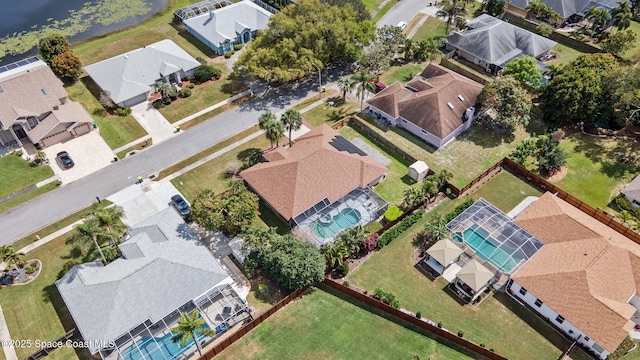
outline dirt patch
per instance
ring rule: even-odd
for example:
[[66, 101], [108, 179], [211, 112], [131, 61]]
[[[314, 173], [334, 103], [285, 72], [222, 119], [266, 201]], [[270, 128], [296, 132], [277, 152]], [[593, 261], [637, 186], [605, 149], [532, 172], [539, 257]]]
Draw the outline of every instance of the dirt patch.
[[565, 165], [560, 168], [560, 170], [553, 175], [546, 179], [548, 180], [548, 181], [552, 183], [557, 182], [563, 179], [567, 173], [567, 171], [568, 167]]

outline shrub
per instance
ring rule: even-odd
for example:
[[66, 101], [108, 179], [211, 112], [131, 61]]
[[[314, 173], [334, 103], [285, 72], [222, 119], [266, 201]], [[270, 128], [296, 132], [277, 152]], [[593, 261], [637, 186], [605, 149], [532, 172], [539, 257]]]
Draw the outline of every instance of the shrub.
[[635, 345], [633, 340], [628, 336], [627, 336], [615, 351], [609, 355], [608, 355], [607, 359], [610, 360], [616, 360], [622, 357], [628, 353]]
[[188, 83], [186, 87], [189, 89], [192, 89], [196, 86], [192, 83]]
[[235, 51], [232, 50], [227, 52], [224, 54], [224, 56], [227, 60], [228, 59], [232, 56], [234, 55]]
[[365, 227], [365, 231], [369, 233], [377, 233], [383, 226], [379, 222], [375, 221]]
[[463, 331], [458, 331], [457, 335], [460, 337], [463, 337], [464, 334]]
[[242, 49], [244, 45], [245, 44], [235, 44], [233, 47], [234, 51], [237, 51]]
[[349, 263], [345, 261], [340, 265], [339, 265], [337, 269], [338, 273], [342, 275], [342, 276], [346, 276], [349, 272], [350, 269], [349, 264]]
[[417, 211], [412, 214], [406, 217], [392, 228], [386, 231], [379, 237], [377, 245], [378, 249], [382, 248], [396, 238], [410, 227], [416, 223], [422, 218], [423, 212], [421, 211]]
[[153, 102], [153, 107], [156, 109], [160, 109], [165, 107], [162, 100], [157, 100]]
[[113, 113], [117, 115], [122, 117], [130, 115], [132, 110], [131, 109], [130, 107], [118, 107], [113, 110]]
[[373, 297], [394, 308], [399, 308], [400, 306], [399, 302], [397, 298], [394, 293], [388, 292], [387, 292], [379, 288], [374, 289], [374, 293]]
[[182, 88], [179, 93], [180, 96], [184, 98], [190, 97], [192, 93], [190, 89], [186, 88]]
[[31, 274], [36, 272], [37, 270], [37, 266], [34, 264], [29, 264], [25, 266], [25, 271], [27, 274]]
[[632, 204], [623, 193], [620, 193], [617, 197], [616, 195], [615, 201], [619, 208], [620, 208], [627, 211], [636, 217], [636, 218], [640, 218], [640, 208], [635, 208]]
[[104, 109], [102, 108], [95, 108], [91, 110], [92, 114], [95, 116], [103, 117], [104, 115]]
[[421, 317], [421, 312], [419, 311], [415, 313], [415, 317], [420, 319], [422, 316]]
[[194, 72], [194, 77], [197, 82], [205, 82], [209, 80], [213, 77], [213, 71], [214, 67], [210, 65], [202, 65], [198, 67], [197, 67]]
[[172, 101], [171, 97], [167, 96], [162, 99], [162, 103], [165, 105], [170, 105]]
[[369, 235], [365, 240], [362, 246], [362, 250], [365, 254], [370, 252], [374, 250], [377, 246], [379, 240], [379, 236], [378, 234], [374, 232]]
[[240, 166], [238, 162], [236, 161], [232, 161], [226, 164], [225, 174], [229, 177], [230, 177], [234, 176], [240, 169]]
[[262, 158], [263, 153], [262, 149], [254, 148], [249, 151], [248, 155], [243, 158], [242, 159], [242, 169], [246, 169], [251, 167], [258, 163], [259, 163]]
[[348, 281], [344, 281], [343, 283], [343, 287], [344, 286], [348, 288], [350, 287], [350, 283]]
[[394, 205], [394, 206], [389, 207], [386, 211], [385, 210], [384, 217], [387, 222], [391, 222], [395, 220], [400, 217], [403, 213], [401, 209]]
[[207, 64], [207, 60], [201, 57], [196, 57], [196, 59], [201, 65], [205, 65]]
[[12, 153], [14, 154], [14, 155], [18, 157], [22, 157], [23, 153], [23, 150], [18, 150]]
[[438, 329], [439, 328], [442, 328], [442, 323], [440, 320], [437, 324]]

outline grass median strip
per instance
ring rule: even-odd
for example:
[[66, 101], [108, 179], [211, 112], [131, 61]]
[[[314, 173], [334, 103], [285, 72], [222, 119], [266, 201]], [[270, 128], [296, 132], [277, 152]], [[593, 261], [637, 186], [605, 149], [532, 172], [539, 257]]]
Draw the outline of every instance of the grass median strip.
[[43, 194], [54, 189], [58, 187], [58, 181], [54, 181], [20, 195], [13, 198], [4, 202], [0, 203], [0, 213], [19, 205], [25, 202]]
[[148, 139], [140, 142], [128, 148], [117, 153], [117, 158], [121, 159], [125, 158], [127, 154], [128, 153], [135, 150], [140, 150], [145, 148], [148, 146], [152, 145], [152, 139], [150, 138]]

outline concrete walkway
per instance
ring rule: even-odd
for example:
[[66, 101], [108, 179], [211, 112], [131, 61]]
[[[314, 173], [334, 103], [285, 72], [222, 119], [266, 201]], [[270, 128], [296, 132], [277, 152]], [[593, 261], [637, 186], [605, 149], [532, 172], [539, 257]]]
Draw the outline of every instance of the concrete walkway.
[[149, 139], [152, 139], [151, 135], [146, 135], [142, 137], [134, 140], [129, 143], [122, 146], [118, 148], [111, 150], [116, 154], [121, 151], [125, 150], [132, 147], [137, 144], [145, 141]]
[[10, 343], [11, 339], [12, 339], [9, 332], [5, 319], [3, 312], [0, 306], [0, 342], [1, 340], [3, 350], [6, 360], [18, 360], [18, 358], [15, 350], [13, 344]]
[[132, 107], [132, 115], [151, 137], [155, 145], [167, 139], [172, 137], [176, 134], [174, 125], [168, 122], [160, 112], [153, 107], [151, 103], [145, 101], [145, 102]]

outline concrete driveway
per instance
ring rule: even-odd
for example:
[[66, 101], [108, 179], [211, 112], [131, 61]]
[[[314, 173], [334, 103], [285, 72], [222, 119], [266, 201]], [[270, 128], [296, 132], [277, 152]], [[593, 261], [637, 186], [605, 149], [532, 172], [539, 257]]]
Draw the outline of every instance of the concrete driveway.
[[174, 136], [175, 127], [170, 124], [158, 110], [153, 107], [151, 103], [145, 101], [142, 103], [132, 107], [132, 115], [147, 132], [152, 137], [154, 145]]
[[[96, 130], [63, 143], [56, 144], [43, 149], [49, 160], [52, 168], [59, 177], [63, 185], [79, 179], [97, 171], [111, 164], [114, 154], [110, 148]], [[75, 164], [73, 168], [68, 169], [64, 169], [61, 163], [56, 158], [57, 153], [63, 151], [67, 151]]]
[[147, 179], [141, 184], [132, 185], [108, 197], [106, 199], [123, 208], [125, 216], [122, 220], [128, 226], [132, 226], [140, 222], [162, 210], [171, 206], [171, 196], [181, 193], [168, 181], [162, 181], [156, 182]]

